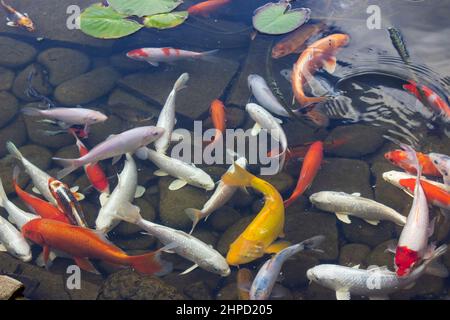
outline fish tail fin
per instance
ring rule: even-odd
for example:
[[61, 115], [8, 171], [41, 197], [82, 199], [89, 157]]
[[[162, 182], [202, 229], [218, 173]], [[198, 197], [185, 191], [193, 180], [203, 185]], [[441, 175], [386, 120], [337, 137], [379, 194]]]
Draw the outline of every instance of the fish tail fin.
[[448, 269], [443, 265], [439, 262], [438, 263], [437, 259], [444, 255], [447, 251], [448, 247], [447, 245], [441, 245], [441, 246], [435, 249], [431, 255], [429, 259], [424, 262], [425, 266], [425, 272], [428, 274], [436, 276], [443, 278], [446, 278], [448, 275]]
[[194, 230], [197, 224], [198, 224], [202, 217], [202, 213], [201, 210], [192, 208], [185, 209], [185, 211], [186, 215], [193, 221], [192, 229], [191, 227], [190, 233], [191, 235]]
[[186, 83], [188, 82], [189, 78], [190, 78], [188, 73], [183, 73], [177, 80], [175, 83], [173, 88], [175, 92], [177, 92], [187, 87]]
[[40, 116], [41, 114], [41, 110], [33, 107], [25, 107], [21, 109], [21, 112], [25, 115], [34, 117], [36, 116]]
[[160, 258], [160, 251], [156, 251], [147, 254], [136, 256], [130, 256], [129, 261], [132, 267], [137, 271], [143, 274], [161, 276], [170, 273], [172, 270], [172, 264], [168, 262], [164, 261]]
[[215, 56], [219, 51], [219, 49], [216, 49], [214, 50], [203, 52], [200, 54], [200, 56], [202, 59], [210, 62], [216, 62], [220, 59], [219, 58]]
[[63, 169], [58, 172], [57, 177], [59, 179], [61, 179], [65, 177], [80, 167], [81, 165], [79, 164], [77, 159], [66, 159], [58, 158], [54, 158], [52, 159], [60, 165], [64, 167]]
[[234, 170], [235, 171], [226, 173], [222, 178], [222, 180], [225, 184], [233, 186], [250, 186], [254, 177], [253, 175], [238, 165], [238, 164], [234, 163]]
[[7, 149], [10, 154], [15, 158], [19, 160], [21, 160], [23, 159], [23, 155], [22, 154], [19, 150], [15, 145], [13, 142], [9, 141], [6, 144]]

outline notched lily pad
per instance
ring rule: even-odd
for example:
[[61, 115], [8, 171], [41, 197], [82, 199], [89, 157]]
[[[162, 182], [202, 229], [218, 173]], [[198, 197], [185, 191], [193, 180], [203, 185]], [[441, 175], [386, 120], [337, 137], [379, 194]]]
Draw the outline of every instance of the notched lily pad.
[[145, 27], [151, 28], [164, 29], [172, 28], [177, 26], [181, 24], [188, 18], [189, 14], [187, 11], [180, 11], [178, 12], [166, 13], [149, 16], [144, 18], [144, 23]]
[[180, 0], [108, 0], [109, 5], [118, 12], [126, 15], [130, 16], [134, 15], [139, 17], [150, 16], [163, 13], [167, 13], [173, 10], [180, 5], [184, 1]]
[[311, 14], [311, 10], [307, 8], [299, 8], [291, 10], [291, 5], [286, 2], [280, 2], [278, 3], [269, 3], [257, 9], [254, 14], [253, 23], [255, 29], [262, 33], [276, 35], [284, 34], [292, 31], [298, 28], [309, 20]]

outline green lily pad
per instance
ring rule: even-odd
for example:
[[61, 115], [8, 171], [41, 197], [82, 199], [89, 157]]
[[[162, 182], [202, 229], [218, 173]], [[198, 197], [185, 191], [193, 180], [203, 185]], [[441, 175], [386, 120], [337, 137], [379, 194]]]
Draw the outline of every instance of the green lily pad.
[[187, 11], [180, 11], [178, 12], [166, 13], [149, 16], [144, 18], [144, 26], [149, 28], [166, 29], [175, 27], [181, 24], [188, 18], [189, 14]]
[[118, 13], [112, 7], [105, 7], [100, 4], [94, 4], [83, 11], [80, 17], [80, 26], [82, 31], [86, 34], [96, 38], [107, 39], [114, 39], [123, 37], [134, 33], [142, 28], [144, 26], [137, 22], [127, 19], [126, 15]]
[[290, 10], [291, 7], [289, 3], [285, 2], [278, 3], [269, 3], [257, 9], [254, 14], [253, 23], [255, 29], [262, 33], [276, 35], [284, 34], [293, 31], [308, 21], [310, 17], [311, 10], [307, 8], [301, 8]]
[[180, 0], [108, 0], [109, 5], [118, 12], [130, 16], [134, 15], [140, 17], [149, 16], [163, 13], [167, 13], [173, 10], [180, 5], [184, 1]]

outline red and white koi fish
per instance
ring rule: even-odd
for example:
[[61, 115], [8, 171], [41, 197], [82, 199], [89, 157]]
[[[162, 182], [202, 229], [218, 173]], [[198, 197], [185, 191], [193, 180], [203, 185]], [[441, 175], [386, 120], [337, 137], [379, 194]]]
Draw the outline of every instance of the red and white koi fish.
[[415, 152], [410, 146], [402, 145], [405, 151], [409, 153], [414, 160], [416, 165], [417, 175], [414, 192], [414, 201], [406, 223], [401, 233], [395, 255], [395, 260], [396, 272], [398, 276], [403, 277], [409, 275], [413, 269], [420, 261], [428, 259], [432, 254], [434, 250], [433, 246], [429, 245], [429, 237], [434, 233], [434, 221], [430, 223], [428, 204], [420, 179], [421, 175], [421, 169]]
[[[416, 169], [414, 164], [414, 160], [409, 157], [409, 153], [402, 150], [396, 150], [388, 152], [384, 155], [385, 159], [389, 160], [392, 164], [399, 167], [412, 174], [417, 174]], [[422, 174], [428, 176], [441, 177], [442, 175], [433, 163], [428, 155], [418, 152], [417, 151], [416, 155], [418, 159], [419, 163], [422, 168]]]
[[[92, 185], [97, 191], [101, 193], [105, 193], [109, 194], [110, 192], [109, 182], [106, 176], [104, 171], [98, 163], [96, 164], [88, 164], [84, 165], [84, 170], [89, 180]], [[79, 139], [76, 133], [72, 131], [70, 131], [74, 136], [76, 140], [76, 144], [78, 148], [80, 156], [82, 157], [89, 153], [89, 151], [83, 143]]]
[[207, 0], [191, 6], [192, 7], [189, 7], [187, 11], [188, 11], [189, 15], [198, 16], [209, 17], [210, 14], [231, 2], [231, 0]]
[[439, 171], [442, 174], [444, 182], [446, 186], [450, 187], [450, 157], [446, 155], [435, 153], [430, 153], [429, 156], [433, 163], [433, 164]]
[[7, 13], [7, 25], [11, 27], [20, 27], [24, 28], [28, 31], [30, 32], [34, 32], [35, 30], [35, 26], [33, 22], [30, 18], [27, 13], [22, 13], [15, 9], [11, 6], [5, 3], [4, 0], [1, 0], [0, 3]]
[[435, 92], [428, 87], [424, 85], [420, 85], [420, 92], [417, 83], [413, 81], [409, 81], [409, 84], [404, 85], [403, 88], [414, 95], [420, 100], [422, 99], [421, 90], [429, 105], [434, 108], [434, 111], [438, 114], [442, 116], [448, 121], [450, 121], [450, 106]]
[[157, 67], [161, 63], [170, 63], [181, 60], [190, 59], [208, 59], [212, 55], [216, 54], [219, 50], [215, 50], [204, 52], [196, 52], [166, 47], [167, 48], [144, 48], [133, 50], [127, 53], [127, 57], [139, 61], [143, 61], [147, 62], [153, 66]]

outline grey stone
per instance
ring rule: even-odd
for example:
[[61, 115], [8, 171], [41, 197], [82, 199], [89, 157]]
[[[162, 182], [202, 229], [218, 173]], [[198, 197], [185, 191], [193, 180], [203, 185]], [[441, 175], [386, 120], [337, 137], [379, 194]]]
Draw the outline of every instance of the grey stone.
[[24, 130], [25, 126], [24, 122], [22, 117], [17, 117], [14, 121], [9, 124], [1, 129], [0, 130], [0, 157], [7, 155], [6, 144], [7, 141], [12, 141], [15, 145], [19, 147], [25, 143], [27, 136], [26, 130]]
[[15, 78], [12, 90], [15, 95], [22, 100], [30, 102], [32, 101], [36, 101], [36, 99], [32, 97], [29, 97], [26, 93], [29, 87], [29, 83], [28, 79], [31, 73], [33, 73], [33, 77], [31, 83], [33, 88], [40, 94], [45, 96], [49, 96], [52, 92], [51, 86], [47, 83], [46, 76], [46, 70], [40, 65], [35, 63], [28, 66], [17, 74], [16, 78]]
[[18, 102], [16, 98], [11, 94], [5, 91], [0, 91], [0, 124], [0, 128], [4, 127], [5, 125], [9, 123], [12, 118], [17, 114], [18, 108]]
[[[24, 42], [13, 39], [8, 37], [0, 36], [0, 52], [2, 52], [0, 59], [0, 65], [5, 67], [16, 68], [23, 66], [31, 62], [34, 58], [36, 54], [36, 49], [32, 46]], [[0, 27], [0, 32], [2, 32], [4, 28], [5, 23], [2, 23]]]
[[6, 68], [0, 67], [0, 91], [9, 90], [12, 88], [13, 82], [15, 77], [15, 73], [13, 71]]

